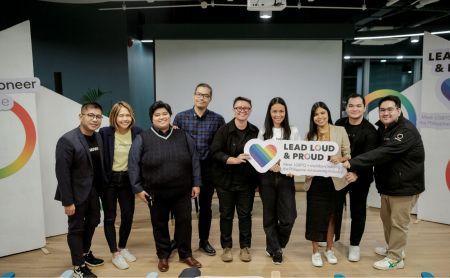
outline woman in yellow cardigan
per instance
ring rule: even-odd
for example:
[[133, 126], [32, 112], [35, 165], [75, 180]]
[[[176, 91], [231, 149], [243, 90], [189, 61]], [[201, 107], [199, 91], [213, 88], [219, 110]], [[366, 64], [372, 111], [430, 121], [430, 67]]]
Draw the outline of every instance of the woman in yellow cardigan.
[[[307, 192], [307, 201], [306, 228], [305, 237], [312, 242], [313, 253], [312, 258], [312, 264], [317, 267], [324, 265], [319, 250], [319, 242], [327, 242], [325, 254], [328, 263], [333, 264], [337, 264], [337, 259], [332, 249], [333, 245], [333, 238], [338, 241], [340, 234], [340, 227], [334, 227], [341, 224], [342, 210], [339, 212], [339, 199], [341, 196], [338, 191], [345, 187], [349, 181], [357, 177], [351, 173], [342, 178], [330, 177], [310, 176], [306, 177], [305, 188]], [[321, 102], [317, 102], [312, 106], [310, 118], [310, 126], [306, 138], [309, 141], [333, 141], [337, 143], [339, 147], [338, 154], [329, 157], [329, 160], [335, 164], [344, 162], [351, 158], [350, 153], [350, 143], [345, 128], [333, 125], [329, 109], [325, 103]]]

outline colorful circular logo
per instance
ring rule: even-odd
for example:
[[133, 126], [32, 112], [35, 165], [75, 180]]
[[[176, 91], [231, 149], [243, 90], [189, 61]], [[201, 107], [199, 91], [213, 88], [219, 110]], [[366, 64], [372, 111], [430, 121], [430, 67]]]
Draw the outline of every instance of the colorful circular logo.
[[442, 84], [441, 85], [441, 89], [442, 93], [445, 97], [446, 99], [450, 101], [450, 78], [445, 80], [444, 80]]
[[364, 97], [368, 107], [368, 112], [372, 111], [378, 107], [378, 103], [380, 99], [386, 96], [391, 95], [399, 97], [401, 101], [403, 107], [406, 111], [408, 115], [408, 119], [416, 126], [417, 117], [416, 114], [415, 110], [412, 104], [407, 97], [403, 95], [399, 92], [394, 90], [388, 89], [381, 89], [383, 90], [378, 90], [371, 93]]
[[25, 131], [25, 144], [19, 156], [11, 163], [5, 167], [0, 168], [0, 179], [7, 177], [15, 173], [21, 169], [28, 161], [31, 157], [33, 153], [36, 143], [36, 133], [35, 126], [32, 119], [25, 109], [15, 101], [11, 110], [21, 121]]

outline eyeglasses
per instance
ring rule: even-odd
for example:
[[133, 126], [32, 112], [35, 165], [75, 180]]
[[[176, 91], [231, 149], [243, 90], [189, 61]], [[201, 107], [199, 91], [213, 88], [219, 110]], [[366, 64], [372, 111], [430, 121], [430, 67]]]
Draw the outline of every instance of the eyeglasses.
[[251, 107], [234, 107], [235, 110], [239, 112], [249, 112], [251, 109]]
[[104, 115], [98, 114], [97, 115], [93, 113], [89, 113], [87, 114], [81, 114], [87, 116], [89, 120], [95, 120], [93, 119], [102, 120], [103, 116]]
[[397, 109], [397, 107], [390, 107], [386, 108], [380, 108], [379, 111], [380, 115], [382, 113], [388, 112], [389, 113], [391, 113]]
[[204, 99], [208, 100], [212, 97], [208, 94], [194, 93], [196, 94], [194, 94], [196, 98], [200, 99]]

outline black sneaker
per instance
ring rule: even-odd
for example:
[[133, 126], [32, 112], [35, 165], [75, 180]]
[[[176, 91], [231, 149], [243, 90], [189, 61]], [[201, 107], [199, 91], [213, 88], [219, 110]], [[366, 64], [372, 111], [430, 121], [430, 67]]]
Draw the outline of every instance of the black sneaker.
[[97, 276], [93, 273], [91, 271], [86, 265], [85, 265], [78, 267], [74, 268], [73, 275], [72, 273], [72, 278], [97, 278]]
[[281, 264], [283, 260], [282, 252], [278, 252], [280, 251], [273, 253], [272, 260], [273, 263], [277, 265]]
[[90, 266], [99, 266], [104, 264], [104, 260], [97, 258], [92, 254], [92, 251], [89, 251], [89, 253], [85, 255], [84, 256], [85, 263]]
[[273, 253], [271, 252], [267, 249], [265, 251], [265, 255], [269, 257], [273, 257]]

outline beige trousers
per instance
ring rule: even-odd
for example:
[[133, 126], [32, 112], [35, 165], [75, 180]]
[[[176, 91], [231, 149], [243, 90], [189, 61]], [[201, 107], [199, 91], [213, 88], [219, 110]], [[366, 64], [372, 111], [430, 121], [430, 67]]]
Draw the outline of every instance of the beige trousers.
[[418, 199], [419, 194], [411, 196], [389, 196], [381, 194], [381, 205], [380, 216], [383, 223], [384, 233], [387, 246], [387, 257], [393, 260], [398, 261], [402, 260], [402, 251], [405, 250], [407, 242], [407, 236], [410, 219], [410, 214]]

